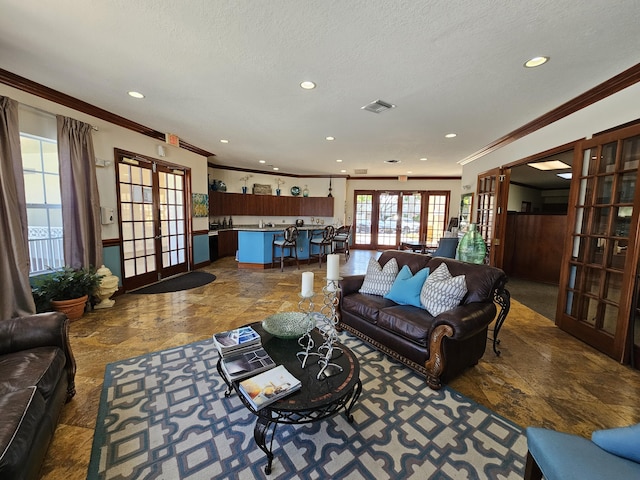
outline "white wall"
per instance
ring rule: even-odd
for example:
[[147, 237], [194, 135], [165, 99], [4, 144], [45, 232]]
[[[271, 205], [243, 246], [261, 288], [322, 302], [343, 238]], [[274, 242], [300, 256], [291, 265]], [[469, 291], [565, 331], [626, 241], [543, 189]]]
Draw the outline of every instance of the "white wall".
[[[0, 95], [9, 97], [23, 104], [54, 114], [59, 114], [85, 122], [98, 127], [98, 131], [93, 133], [94, 146], [96, 158], [110, 161], [111, 165], [107, 167], [100, 167], [96, 169], [101, 205], [107, 207], [113, 208], [117, 215], [116, 179], [115, 174], [114, 147], [175, 164], [191, 168], [193, 193], [207, 193], [207, 162], [206, 157], [175, 147], [170, 146], [146, 136], [121, 127], [13, 88], [0, 84]], [[113, 225], [103, 225], [102, 232], [102, 239], [119, 238], [117, 217]], [[193, 230], [208, 230], [208, 223], [206, 218], [193, 218]], [[157, 154], [157, 145], [161, 144], [165, 145], [166, 157], [160, 158]]]
[[[475, 191], [478, 174], [568, 143], [585, 138], [590, 138], [593, 134], [640, 118], [640, 82], [621, 91], [529, 135], [468, 164], [463, 167], [462, 184], [471, 185]], [[515, 130], [519, 125], [514, 125]]]

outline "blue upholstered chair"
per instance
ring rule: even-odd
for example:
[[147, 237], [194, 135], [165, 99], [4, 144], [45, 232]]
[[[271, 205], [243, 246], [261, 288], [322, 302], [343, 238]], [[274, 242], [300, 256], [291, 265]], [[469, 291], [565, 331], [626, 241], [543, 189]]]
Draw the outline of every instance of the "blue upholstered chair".
[[436, 257], [455, 258], [459, 239], [458, 237], [442, 237], [439, 241], [438, 248], [429, 255]]
[[640, 424], [627, 427], [594, 431], [591, 440], [579, 436], [541, 428], [530, 427], [526, 429], [528, 448], [524, 480], [540, 480], [544, 476], [544, 480], [613, 480], [640, 479]]

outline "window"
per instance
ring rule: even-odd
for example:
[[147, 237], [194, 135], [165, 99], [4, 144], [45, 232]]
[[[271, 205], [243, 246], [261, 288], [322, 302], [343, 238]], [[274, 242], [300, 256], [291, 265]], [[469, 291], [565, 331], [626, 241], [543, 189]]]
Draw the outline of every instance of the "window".
[[30, 274], [37, 274], [64, 267], [62, 217], [58, 154], [56, 141], [26, 134], [21, 134], [21, 148], [27, 212], [29, 254], [30, 258]]

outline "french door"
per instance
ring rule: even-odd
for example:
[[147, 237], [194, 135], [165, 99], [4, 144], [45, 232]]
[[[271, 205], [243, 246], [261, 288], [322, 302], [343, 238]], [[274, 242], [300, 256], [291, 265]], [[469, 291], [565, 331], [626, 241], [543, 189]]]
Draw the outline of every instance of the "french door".
[[502, 241], [506, 227], [506, 217], [510, 169], [497, 168], [480, 174], [477, 181], [477, 197], [476, 218], [477, 228], [486, 242], [488, 253], [488, 263], [499, 268], [503, 266], [503, 250]]
[[130, 290], [188, 270], [188, 253], [186, 213], [186, 171], [155, 162], [151, 159], [119, 152], [118, 157], [117, 181], [119, 190], [120, 233], [122, 241], [122, 263], [123, 285], [125, 290]]
[[406, 192], [394, 191], [390, 192], [362, 191], [356, 191], [354, 201], [355, 209], [354, 246], [361, 248], [396, 248], [403, 242], [418, 242], [425, 241], [428, 247], [436, 247], [446, 228], [449, 204], [449, 192]]
[[637, 287], [638, 265], [638, 213], [640, 202], [640, 189], [636, 189], [640, 156], [640, 127], [634, 126], [600, 135], [584, 141], [576, 148], [568, 223], [568, 244], [565, 249], [561, 274], [558, 311], [556, 316], [559, 327], [619, 361], [628, 363], [635, 349], [636, 357], [639, 349], [637, 299], [634, 294]]

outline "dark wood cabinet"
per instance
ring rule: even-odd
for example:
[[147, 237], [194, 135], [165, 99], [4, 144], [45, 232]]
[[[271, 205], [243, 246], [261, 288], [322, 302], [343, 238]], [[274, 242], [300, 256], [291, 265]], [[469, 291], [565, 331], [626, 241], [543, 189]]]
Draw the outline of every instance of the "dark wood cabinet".
[[222, 230], [218, 232], [218, 256], [220, 257], [235, 256], [236, 252], [238, 248], [238, 232], [234, 230]]
[[332, 217], [334, 213], [334, 197], [302, 197], [261, 195], [228, 193], [216, 191], [209, 191], [209, 211], [211, 216], [240, 215], [247, 215], [262, 216], [271, 215], [300, 217], [301, 216], [315, 216]]

